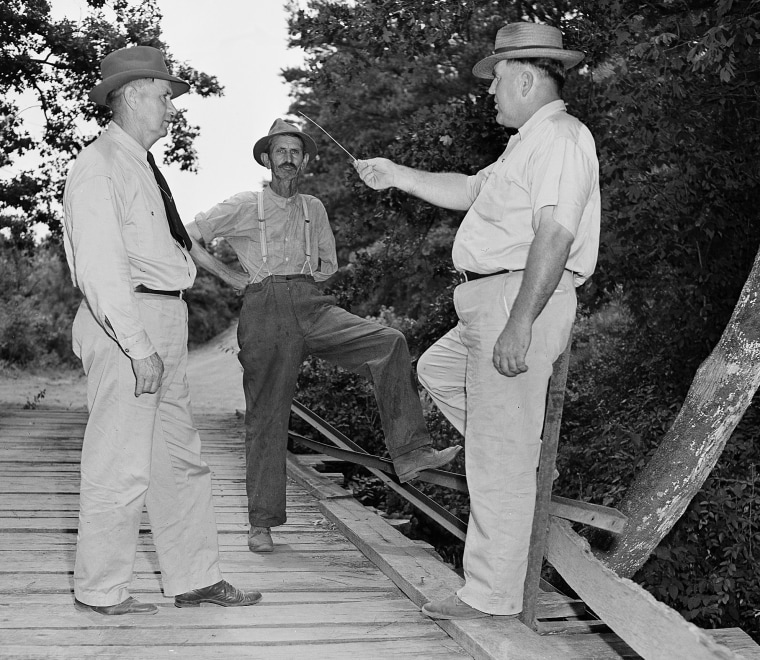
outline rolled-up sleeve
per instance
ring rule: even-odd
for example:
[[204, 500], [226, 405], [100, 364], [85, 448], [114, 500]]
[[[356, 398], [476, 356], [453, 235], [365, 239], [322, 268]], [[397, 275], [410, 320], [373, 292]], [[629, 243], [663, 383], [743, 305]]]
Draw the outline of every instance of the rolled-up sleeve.
[[317, 226], [319, 269], [314, 274], [315, 281], [320, 282], [326, 280], [337, 271], [338, 266], [337, 261], [336, 246], [334, 236], [328, 220], [326, 209], [320, 201], [314, 198], [315, 206], [315, 216], [314, 220]]
[[243, 192], [233, 196], [222, 202], [213, 206], [207, 211], [198, 213], [194, 218], [203, 238], [207, 243], [219, 237], [231, 237], [248, 234], [250, 230], [250, 219], [258, 219], [257, 204], [257, 199], [254, 192]]
[[92, 312], [105, 331], [116, 340], [124, 352], [133, 359], [142, 359], [156, 352], [141, 319], [138, 304], [133, 291], [128, 254], [123, 240], [124, 218], [123, 200], [118, 199], [111, 177], [99, 175], [78, 182], [67, 194], [68, 209], [66, 227], [73, 257], [73, 266], [76, 284], [82, 291]]

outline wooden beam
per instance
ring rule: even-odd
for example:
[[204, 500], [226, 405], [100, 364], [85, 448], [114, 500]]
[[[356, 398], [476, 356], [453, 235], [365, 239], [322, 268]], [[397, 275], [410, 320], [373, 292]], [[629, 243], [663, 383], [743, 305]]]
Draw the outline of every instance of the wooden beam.
[[541, 572], [545, 551], [548, 521], [552, 505], [551, 498], [563, 408], [564, 397], [572, 340], [570, 339], [565, 349], [553, 366], [553, 371], [548, 387], [541, 451], [537, 475], [536, 497], [523, 597], [523, 604], [520, 620], [533, 630], [537, 630], [536, 612]]
[[546, 557], [568, 584], [596, 615], [600, 617], [619, 637], [644, 658], [687, 658], [691, 660], [736, 660], [740, 657], [726, 647], [718, 643], [704, 631], [683, 619], [679, 613], [656, 600], [649, 592], [630, 580], [617, 575], [594, 556], [586, 540], [575, 533], [567, 522], [551, 518]]
[[609, 531], [613, 533], [621, 533], [626, 527], [628, 520], [626, 516], [616, 509], [553, 495], [551, 499], [550, 514], [557, 517], [587, 525], [595, 528]]

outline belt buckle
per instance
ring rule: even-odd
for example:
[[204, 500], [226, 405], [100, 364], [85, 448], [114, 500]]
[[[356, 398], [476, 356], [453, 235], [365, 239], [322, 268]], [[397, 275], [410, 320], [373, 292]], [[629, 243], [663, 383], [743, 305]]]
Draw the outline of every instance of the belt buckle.
[[185, 290], [179, 290], [179, 294], [178, 296], [180, 300], [184, 300], [185, 296]]

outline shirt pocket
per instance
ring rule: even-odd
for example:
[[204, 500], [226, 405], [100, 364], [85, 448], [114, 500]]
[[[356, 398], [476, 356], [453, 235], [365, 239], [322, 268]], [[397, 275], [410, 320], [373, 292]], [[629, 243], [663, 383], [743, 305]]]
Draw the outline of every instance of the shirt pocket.
[[159, 207], [146, 200], [138, 198], [134, 202], [132, 211], [129, 215], [131, 222], [127, 223], [133, 225], [139, 247], [139, 254], [148, 259], [159, 259], [171, 256], [174, 252], [176, 242], [171, 234], [164, 207]]

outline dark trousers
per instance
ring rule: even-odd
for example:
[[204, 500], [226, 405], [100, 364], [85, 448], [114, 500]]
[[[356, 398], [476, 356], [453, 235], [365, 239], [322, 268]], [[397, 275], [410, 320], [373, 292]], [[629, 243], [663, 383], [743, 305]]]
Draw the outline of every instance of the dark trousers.
[[413, 374], [406, 339], [399, 331], [353, 315], [336, 306], [334, 297], [323, 295], [310, 277], [275, 282], [268, 278], [262, 282], [250, 285], [246, 290], [238, 328], [239, 358], [244, 370], [243, 384], [246, 400], [246, 478], [250, 525], [261, 527], [277, 526], [286, 522], [286, 460], [288, 424], [299, 368], [306, 355], [311, 354], [371, 380], [390, 457], [394, 458], [430, 443]]

